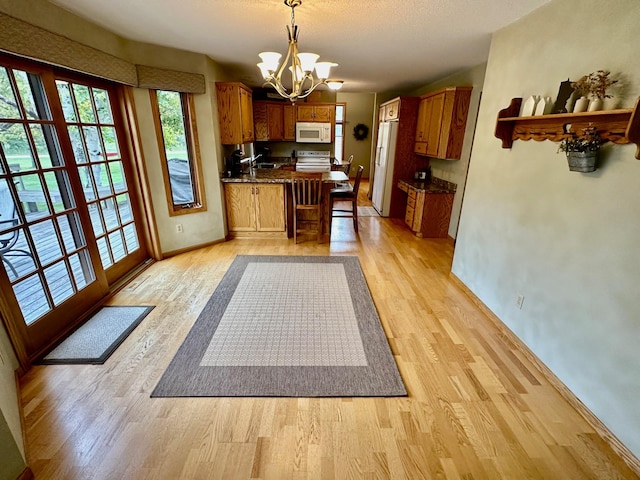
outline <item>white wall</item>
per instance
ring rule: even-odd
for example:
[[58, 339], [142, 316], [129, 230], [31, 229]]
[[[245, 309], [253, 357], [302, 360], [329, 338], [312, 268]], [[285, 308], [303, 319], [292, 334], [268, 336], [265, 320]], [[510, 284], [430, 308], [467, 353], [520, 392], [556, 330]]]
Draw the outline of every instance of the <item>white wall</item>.
[[[625, 95], [609, 103], [631, 107], [640, 93], [640, 63], [638, 59], [640, 4], [637, 0], [618, 0], [604, 3], [598, 0], [556, 0], [494, 35], [490, 52], [452, 271], [536, 353], [558, 376], [636, 455], [640, 456], [640, 356], [636, 353], [640, 334], [640, 256], [637, 249], [640, 244], [640, 161], [634, 159], [635, 145], [608, 145], [601, 153], [601, 165], [595, 173], [585, 174], [569, 172], [564, 155], [556, 153], [557, 143], [515, 140], [512, 150], [503, 149], [494, 134], [497, 111], [508, 106], [511, 98], [540, 94], [555, 97], [561, 81], [601, 69], [609, 69], [624, 82]], [[521, 311], [514, 305], [518, 293], [526, 297]]]

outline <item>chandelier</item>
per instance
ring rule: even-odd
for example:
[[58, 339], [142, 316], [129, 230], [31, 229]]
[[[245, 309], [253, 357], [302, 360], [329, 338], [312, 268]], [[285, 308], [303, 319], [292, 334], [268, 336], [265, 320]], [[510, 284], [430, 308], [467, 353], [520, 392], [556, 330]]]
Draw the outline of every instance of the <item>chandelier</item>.
[[[289, 45], [284, 61], [280, 65], [280, 59], [282, 55], [276, 52], [263, 52], [258, 55], [263, 61], [257, 64], [265, 81], [265, 85], [271, 85], [277, 92], [281, 96], [288, 99], [293, 103], [298, 99], [305, 98], [319, 86], [325, 84], [335, 91], [342, 87], [342, 81], [328, 80], [330, 70], [339, 64], [325, 61], [318, 62], [319, 55], [312, 53], [299, 53], [297, 44], [299, 28], [295, 23], [295, 8], [301, 4], [303, 0], [284, 0], [284, 4], [291, 8], [291, 25], [287, 27]], [[289, 71], [291, 79], [291, 89], [289, 92], [282, 82], [282, 77], [285, 70]], [[314, 68], [317, 79], [313, 76]]]

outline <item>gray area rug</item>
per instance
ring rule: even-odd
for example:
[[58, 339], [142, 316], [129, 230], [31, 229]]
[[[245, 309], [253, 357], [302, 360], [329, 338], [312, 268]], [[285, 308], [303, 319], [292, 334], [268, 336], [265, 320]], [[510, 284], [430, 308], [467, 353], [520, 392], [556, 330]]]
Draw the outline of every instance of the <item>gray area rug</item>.
[[237, 256], [206, 305], [153, 392], [152, 397], [228, 396], [337, 397], [364, 396], [403, 396], [407, 394], [382, 327], [357, 257], [347, 256]]
[[379, 215], [378, 213], [373, 206], [358, 206], [358, 216], [361, 217], [367, 217], [371, 216], [378, 217]]
[[108, 358], [154, 307], [150, 306], [105, 306], [61, 343], [41, 359], [40, 364], [103, 364]]

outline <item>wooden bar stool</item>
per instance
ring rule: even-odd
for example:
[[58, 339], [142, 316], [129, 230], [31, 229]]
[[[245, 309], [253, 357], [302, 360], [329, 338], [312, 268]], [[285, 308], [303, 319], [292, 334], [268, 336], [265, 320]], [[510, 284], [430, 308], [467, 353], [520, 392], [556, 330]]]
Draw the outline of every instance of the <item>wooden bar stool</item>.
[[[361, 164], [358, 168], [353, 187], [344, 187], [334, 188], [330, 190], [330, 210], [331, 218], [329, 224], [329, 233], [331, 230], [331, 226], [334, 216], [339, 218], [344, 217], [348, 218], [353, 217], [354, 230], [357, 234], [358, 230], [357, 205], [359, 187], [364, 168]], [[334, 209], [334, 200], [343, 201], [347, 201], [351, 202], [351, 209]], [[334, 214], [338, 212], [338, 216]]]
[[299, 178], [293, 180], [292, 185], [292, 197], [294, 210], [293, 215], [293, 226], [295, 243], [298, 243], [298, 235], [308, 235], [315, 234], [318, 242], [320, 241], [322, 226], [322, 186], [321, 173], [311, 177]]

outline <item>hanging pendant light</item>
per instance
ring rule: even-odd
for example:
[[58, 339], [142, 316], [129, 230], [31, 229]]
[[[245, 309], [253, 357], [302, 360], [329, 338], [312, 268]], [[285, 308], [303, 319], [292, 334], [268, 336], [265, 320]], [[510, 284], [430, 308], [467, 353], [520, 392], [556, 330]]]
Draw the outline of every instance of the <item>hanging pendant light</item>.
[[[299, 53], [297, 44], [299, 28], [295, 23], [295, 8], [301, 5], [302, 0], [284, 0], [284, 4], [291, 8], [291, 25], [287, 27], [289, 46], [284, 60], [280, 65], [281, 54], [274, 52], [263, 52], [258, 55], [263, 61], [257, 64], [265, 81], [265, 84], [271, 85], [281, 97], [289, 99], [293, 104], [298, 99], [305, 98], [319, 86], [325, 84], [334, 90], [340, 89], [343, 82], [338, 80], [328, 80], [331, 68], [339, 64], [324, 61], [318, 62], [319, 55], [312, 53]], [[290, 75], [291, 83], [290, 91], [282, 84], [282, 76], [286, 71]], [[316, 77], [312, 75], [315, 69]]]

